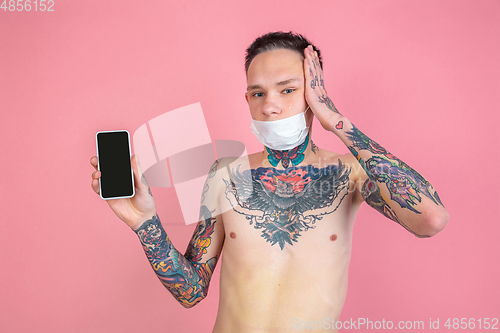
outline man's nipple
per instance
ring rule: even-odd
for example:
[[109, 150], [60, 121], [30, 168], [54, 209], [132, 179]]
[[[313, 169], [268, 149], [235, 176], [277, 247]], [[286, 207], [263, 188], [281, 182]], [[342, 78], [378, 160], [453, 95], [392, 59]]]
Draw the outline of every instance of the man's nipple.
[[332, 241], [336, 241], [337, 240], [337, 236], [338, 235], [334, 234], [330, 236], [330, 240]]
[[230, 237], [234, 239], [235, 237], [236, 239], [236, 235], [235, 232], [231, 232], [230, 235]]

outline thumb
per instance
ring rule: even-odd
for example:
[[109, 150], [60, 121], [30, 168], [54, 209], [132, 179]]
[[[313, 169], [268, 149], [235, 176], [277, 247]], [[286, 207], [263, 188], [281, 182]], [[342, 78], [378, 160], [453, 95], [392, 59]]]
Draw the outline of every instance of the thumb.
[[138, 188], [145, 189], [149, 188], [149, 185], [142, 171], [141, 164], [140, 166], [139, 156], [135, 153], [133, 157], [132, 165], [134, 172], [135, 181], [137, 185], [135, 186]]

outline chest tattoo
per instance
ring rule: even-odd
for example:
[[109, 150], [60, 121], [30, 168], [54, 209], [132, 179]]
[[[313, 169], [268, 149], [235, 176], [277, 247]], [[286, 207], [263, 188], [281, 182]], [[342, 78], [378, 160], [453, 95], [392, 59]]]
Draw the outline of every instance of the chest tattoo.
[[317, 221], [322, 219], [323, 215], [330, 214], [336, 210], [348, 192], [350, 169], [339, 160], [339, 165], [331, 165], [320, 169], [313, 166], [289, 167], [283, 170], [272, 168], [258, 168], [240, 172], [239, 166], [231, 170], [230, 180], [224, 179], [226, 187], [225, 191], [226, 197], [230, 202], [234, 211], [245, 216], [251, 225], [262, 230], [261, 236], [272, 245], [278, 244], [283, 251], [286, 242], [291, 245], [299, 239], [301, 233], [314, 228]]

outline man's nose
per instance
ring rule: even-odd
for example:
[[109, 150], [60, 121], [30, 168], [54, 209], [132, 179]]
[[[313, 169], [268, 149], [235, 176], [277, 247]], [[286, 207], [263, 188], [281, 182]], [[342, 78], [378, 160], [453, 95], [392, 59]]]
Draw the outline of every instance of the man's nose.
[[264, 104], [262, 110], [263, 114], [267, 116], [277, 115], [281, 115], [282, 109], [280, 104], [277, 100], [276, 96], [267, 95], [265, 99]]

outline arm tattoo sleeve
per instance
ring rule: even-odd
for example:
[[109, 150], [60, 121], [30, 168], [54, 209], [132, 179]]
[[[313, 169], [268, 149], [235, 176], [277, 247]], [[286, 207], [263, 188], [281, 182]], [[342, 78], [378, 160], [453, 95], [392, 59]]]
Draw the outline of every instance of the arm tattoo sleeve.
[[[422, 199], [422, 195], [433, 201], [436, 205], [440, 205], [444, 207], [437, 193], [429, 182], [415, 170], [369, 138], [352, 124], [352, 130], [345, 132], [351, 144], [347, 146], [351, 152], [357, 159], [367, 174], [369, 178], [363, 186], [362, 191], [363, 199], [371, 206], [389, 218], [397, 222], [417, 236], [426, 237], [416, 234], [405, 225], [396, 215], [394, 211], [382, 196], [379, 186], [385, 186], [389, 191], [391, 201], [396, 203], [402, 208], [407, 209], [417, 214], [422, 214], [415, 207]], [[362, 152], [364, 157], [361, 156]]]
[[[217, 261], [216, 256], [201, 264], [201, 259], [207, 248], [210, 244], [210, 238], [214, 230], [215, 219], [210, 216], [208, 209], [208, 215], [205, 211], [205, 220], [199, 223], [192, 239], [189, 245], [185, 256], [176, 250], [162, 226], [157, 214], [149, 220], [142, 224], [140, 228], [135, 231], [140, 240], [146, 255], [153, 269], [163, 285], [167, 288], [180, 304], [187, 308], [194, 306], [203, 299], [207, 295], [210, 280]], [[202, 206], [202, 213], [205, 210]]]

